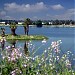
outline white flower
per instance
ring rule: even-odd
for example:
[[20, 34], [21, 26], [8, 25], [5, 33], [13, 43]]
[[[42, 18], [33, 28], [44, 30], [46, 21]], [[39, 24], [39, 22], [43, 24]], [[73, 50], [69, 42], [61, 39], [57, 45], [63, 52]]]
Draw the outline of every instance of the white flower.
[[35, 58], [32, 58], [32, 60], [35, 60]]
[[57, 60], [59, 60], [59, 56], [57, 56]]
[[48, 50], [50, 50], [50, 47], [48, 47]]
[[35, 73], [38, 74], [39, 74], [39, 72]]
[[39, 66], [41, 66], [41, 63], [39, 63]]
[[27, 67], [26, 63], [25, 65], [24, 63], [24, 67]]
[[65, 62], [66, 66], [70, 68], [71, 67], [71, 63], [68, 58]]
[[11, 72], [12, 75], [16, 75], [15, 72], [15, 70]]
[[43, 51], [46, 53], [47, 51], [48, 50]]
[[12, 49], [14, 46], [15, 45], [12, 45]]
[[52, 66], [51, 62], [49, 65]]
[[41, 43], [46, 43], [46, 39], [45, 39], [41, 41], [43, 42]]
[[4, 59], [5, 59], [5, 56], [1, 57]]
[[10, 49], [12, 47], [8, 46], [7, 45], [6, 49]]

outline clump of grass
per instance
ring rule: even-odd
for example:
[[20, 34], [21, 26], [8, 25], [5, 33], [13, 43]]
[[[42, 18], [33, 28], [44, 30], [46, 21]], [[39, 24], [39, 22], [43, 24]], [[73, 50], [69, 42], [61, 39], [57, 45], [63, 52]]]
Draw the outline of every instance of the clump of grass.
[[[43, 44], [38, 48], [33, 51], [31, 55], [25, 55], [22, 51], [21, 52], [22, 48], [16, 48], [12, 46], [13, 47], [8, 46], [5, 48], [6, 49], [2, 51], [1, 54], [2, 58], [0, 62], [0, 74], [3, 75], [75, 75], [75, 71], [72, 69], [72, 65], [68, 55], [72, 53], [69, 51], [61, 56], [60, 55], [62, 51], [60, 49], [61, 40], [56, 41], [52, 42], [51, 46], [44, 50], [44, 52], [40, 55], [34, 56], [34, 55], [38, 50], [40, 48], [45, 45], [46, 41], [45, 38], [42, 42]], [[30, 44], [29, 45], [30, 47]]]

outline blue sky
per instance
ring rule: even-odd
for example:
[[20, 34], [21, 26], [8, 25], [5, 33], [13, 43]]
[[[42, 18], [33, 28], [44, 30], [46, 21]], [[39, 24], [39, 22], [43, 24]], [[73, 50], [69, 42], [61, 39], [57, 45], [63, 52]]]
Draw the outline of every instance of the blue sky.
[[74, 0], [0, 0], [1, 1], [0, 4], [0, 18], [3, 19], [11, 19], [24, 20], [25, 18], [29, 18], [33, 20], [41, 19], [42, 20], [53, 20], [57, 19], [62, 20], [70, 20], [70, 19], [74, 20], [75, 12], [74, 4]]

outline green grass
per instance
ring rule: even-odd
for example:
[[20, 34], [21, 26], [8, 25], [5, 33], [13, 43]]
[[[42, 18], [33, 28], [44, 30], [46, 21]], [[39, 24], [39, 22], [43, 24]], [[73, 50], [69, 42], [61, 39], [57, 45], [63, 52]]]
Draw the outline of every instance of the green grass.
[[[15, 36], [8, 34], [10, 35], [7, 35], [5, 36], [6, 40], [38, 40], [49, 39], [45, 36], [41, 35], [27, 35], [29, 36], [25, 35], [19, 35]], [[0, 37], [1, 37], [1, 36], [0, 35]]]

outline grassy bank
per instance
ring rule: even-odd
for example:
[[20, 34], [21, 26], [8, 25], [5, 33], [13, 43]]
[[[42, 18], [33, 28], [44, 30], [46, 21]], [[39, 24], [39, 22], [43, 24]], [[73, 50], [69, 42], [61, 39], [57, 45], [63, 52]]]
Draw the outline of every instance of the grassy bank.
[[[15, 36], [11, 35], [5, 35], [6, 40], [38, 40], [49, 39], [45, 36], [41, 35], [27, 35], [29, 36], [25, 35], [19, 35]], [[1, 39], [1, 35], [0, 37]]]

